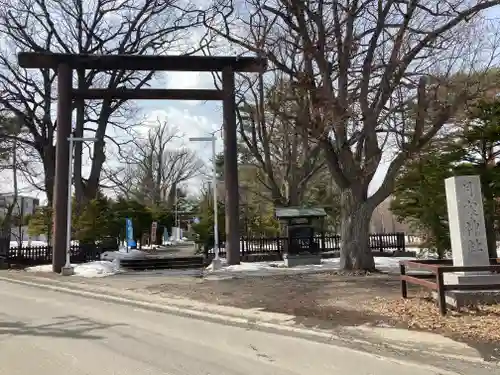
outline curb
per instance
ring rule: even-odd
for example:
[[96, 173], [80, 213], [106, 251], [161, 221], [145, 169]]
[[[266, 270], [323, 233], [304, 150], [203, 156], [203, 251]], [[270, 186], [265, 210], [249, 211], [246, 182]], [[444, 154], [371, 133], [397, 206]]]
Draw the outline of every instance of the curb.
[[[270, 332], [289, 336], [293, 336], [324, 343], [329, 343], [336, 341], [347, 349], [378, 357], [385, 357], [382, 355], [369, 352], [366, 348], [360, 349], [355, 346], [368, 346], [376, 351], [387, 349], [397, 353], [413, 353], [422, 356], [428, 356], [436, 358], [468, 362], [472, 364], [491, 365], [496, 366], [495, 362], [489, 363], [478, 357], [437, 352], [398, 346], [388, 342], [379, 342], [367, 341], [348, 333], [344, 336], [329, 331], [305, 328], [283, 324], [279, 324], [254, 318], [248, 318], [227, 314], [215, 313], [208, 311], [201, 311], [186, 307], [166, 305], [129, 298], [88, 291], [78, 286], [72, 288], [50, 284], [45, 282], [30, 281], [0, 276], [0, 281], [40, 288], [63, 293], [90, 298], [106, 302], [112, 302], [158, 312], [164, 312], [183, 317], [188, 317], [233, 326]], [[431, 365], [415, 364], [416, 366], [425, 367], [434, 370], [438, 369], [443, 375], [448, 372]], [[414, 364], [412, 362], [390, 357], [391, 361], [402, 364]], [[457, 374], [450, 371], [449, 374]]]

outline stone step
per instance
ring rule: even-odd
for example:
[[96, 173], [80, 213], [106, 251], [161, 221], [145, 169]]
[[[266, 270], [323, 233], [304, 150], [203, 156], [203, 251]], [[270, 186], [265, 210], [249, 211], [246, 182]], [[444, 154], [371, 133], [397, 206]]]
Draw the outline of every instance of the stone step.
[[120, 260], [120, 264], [121, 268], [126, 269], [135, 270], [158, 269], [179, 269], [202, 268], [205, 266], [205, 261], [204, 257], [189, 257], [167, 258], [160, 258], [154, 257], [156, 258], [132, 259], [124, 259]]

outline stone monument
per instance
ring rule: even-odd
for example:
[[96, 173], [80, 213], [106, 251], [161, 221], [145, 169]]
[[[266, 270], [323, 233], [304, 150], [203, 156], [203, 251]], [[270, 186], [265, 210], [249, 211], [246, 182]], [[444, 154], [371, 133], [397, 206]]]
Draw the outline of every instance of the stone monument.
[[[458, 176], [447, 178], [445, 184], [453, 264], [455, 266], [484, 266], [490, 264], [489, 259], [480, 180], [479, 175], [471, 176]], [[471, 272], [444, 273], [444, 284], [500, 284], [500, 275], [495, 275], [489, 272]], [[447, 293], [447, 302], [458, 307], [465, 304], [482, 301], [496, 301], [500, 296], [500, 291], [474, 291], [460, 292], [456, 291]]]

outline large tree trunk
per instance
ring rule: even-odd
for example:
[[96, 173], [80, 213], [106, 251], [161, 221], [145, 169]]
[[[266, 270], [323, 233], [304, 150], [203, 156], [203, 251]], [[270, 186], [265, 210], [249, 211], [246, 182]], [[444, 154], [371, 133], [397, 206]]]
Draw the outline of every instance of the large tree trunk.
[[375, 270], [374, 258], [369, 245], [369, 227], [372, 214], [375, 208], [372, 203], [353, 193], [351, 189], [343, 189], [341, 192], [341, 240], [340, 263], [341, 269], [346, 270], [364, 270], [371, 271]]
[[91, 200], [97, 197], [97, 194], [99, 190], [100, 176], [106, 157], [104, 150], [105, 148], [105, 143], [104, 139], [106, 131], [106, 127], [113, 112], [111, 108], [111, 100], [103, 100], [97, 128], [94, 136], [97, 140], [94, 144], [94, 148], [90, 174], [85, 187], [85, 196], [87, 200]]
[[46, 145], [42, 150], [42, 154], [43, 153], [42, 157], [44, 172], [44, 177], [45, 191], [47, 196], [48, 204], [52, 208], [54, 186], [55, 172], [55, 146], [51, 145]]

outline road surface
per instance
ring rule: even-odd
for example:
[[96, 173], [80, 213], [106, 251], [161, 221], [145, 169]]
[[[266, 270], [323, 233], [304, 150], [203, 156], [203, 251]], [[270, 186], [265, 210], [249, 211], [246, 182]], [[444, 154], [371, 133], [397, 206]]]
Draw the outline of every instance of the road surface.
[[111, 303], [20, 285], [0, 282], [0, 375], [147, 375], [332, 375], [336, 374], [363, 375], [435, 375], [444, 373], [413, 365], [408, 365], [335, 346], [284, 336], [139, 309], [123, 305]]

